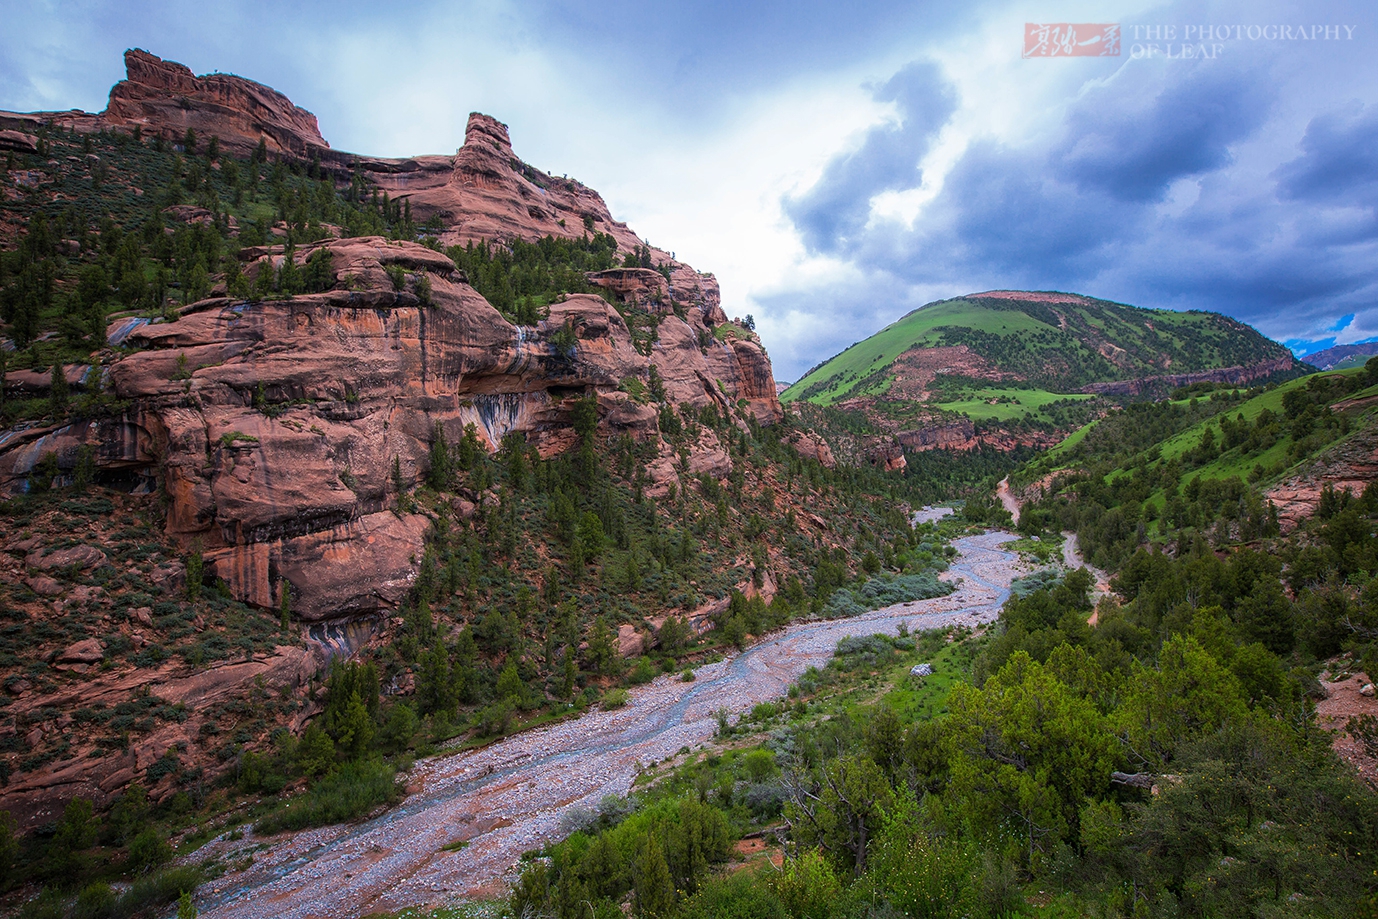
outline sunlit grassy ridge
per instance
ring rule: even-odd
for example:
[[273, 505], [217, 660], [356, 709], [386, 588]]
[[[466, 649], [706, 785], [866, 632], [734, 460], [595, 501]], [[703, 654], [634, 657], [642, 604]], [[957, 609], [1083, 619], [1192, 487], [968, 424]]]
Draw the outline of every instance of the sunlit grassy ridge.
[[1024, 314], [989, 308], [962, 299], [931, 304], [914, 311], [869, 338], [857, 343], [813, 370], [786, 390], [781, 399], [786, 402], [804, 398], [819, 404], [829, 405], [860, 392], [854, 392], [857, 383], [892, 364], [900, 355], [914, 347], [932, 347], [943, 343], [943, 328], [949, 326], [970, 328], [994, 334], [1021, 333], [1049, 330], [1053, 328]]

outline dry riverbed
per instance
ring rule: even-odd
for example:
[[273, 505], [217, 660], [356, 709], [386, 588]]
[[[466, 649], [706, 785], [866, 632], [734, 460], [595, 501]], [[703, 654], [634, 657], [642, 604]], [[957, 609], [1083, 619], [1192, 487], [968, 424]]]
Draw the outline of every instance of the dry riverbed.
[[[401, 804], [371, 821], [262, 840], [212, 841], [204, 852], [229, 864], [252, 863], [202, 887], [198, 903], [206, 919], [299, 919], [352, 916], [502, 893], [521, 854], [557, 837], [560, 815], [571, 805], [595, 807], [606, 794], [626, 794], [642, 767], [708, 742], [715, 732], [717, 709], [741, 712], [759, 702], [778, 699], [807, 667], [824, 665], [843, 636], [896, 632], [902, 621], [914, 630], [987, 623], [997, 616], [1012, 580], [1027, 570], [1014, 553], [1000, 548], [1012, 535], [990, 532], [953, 541], [959, 553], [945, 577], [959, 587], [946, 597], [900, 604], [849, 619], [799, 622], [734, 656], [696, 671], [696, 681], [686, 683], [669, 674], [631, 692], [627, 706], [523, 733], [478, 750], [420, 760], [408, 778], [412, 793]], [[460, 840], [467, 844], [447, 852], [444, 847]]]

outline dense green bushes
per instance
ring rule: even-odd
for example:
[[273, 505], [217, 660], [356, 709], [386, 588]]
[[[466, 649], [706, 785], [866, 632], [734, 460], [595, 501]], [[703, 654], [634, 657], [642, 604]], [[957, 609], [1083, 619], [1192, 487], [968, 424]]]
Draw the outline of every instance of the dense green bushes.
[[1145, 403], [1131, 405], [1100, 420], [1077, 444], [1031, 465], [1014, 478], [1021, 485], [1061, 468], [1065, 470], [1055, 488], [1024, 509], [1019, 528], [1028, 534], [1056, 528], [1075, 531], [1088, 560], [1102, 568], [1117, 569], [1142, 545], [1175, 543], [1178, 553], [1200, 536], [1218, 547], [1274, 536], [1280, 531], [1276, 512], [1254, 487], [1346, 437], [1357, 420], [1332, 408], [1346, 397], [1378, 382], [1378, 362], [1372, 371], [1318, 374], [1273, 391], [1252, 390], [1246, 403], [1233, 392], [1216, 392], [1207, 400], [1192, 399], [1189, 404]]
[[400, 795], [396, 782], [396, 768], [376, 758], [350, 761], [332, 770], [311, 786], [310, 790], [256, 823], [257, 832], [267, 834], [343, 822], [361, 817], [380, 805], [393, 803]]
[[824, 608], [824, 615], [850, 617], [890, 605], [942, 596], [955, 590], [952, 584], [938, 580], [934, 572], [919, 574], [873, 577], [856, 589], [841, 588], [832, 594]]
[[712, 867], [726, 861], [733, 840], [726, 821], [718, 809], [688, 798], [640, 811], [615, 824], [592, 835], [578, 831], [554, 848], [549, 864], [541, 861], [524, 873], [510, 903], [515, 915], [547, 913], [566, 919], [582, 919], [591, 907], [596, 915], [617, 914], [616, 903], [630, 892], [638, 915], [659, 917], [673, 914], [677, 903], [697, 892]]

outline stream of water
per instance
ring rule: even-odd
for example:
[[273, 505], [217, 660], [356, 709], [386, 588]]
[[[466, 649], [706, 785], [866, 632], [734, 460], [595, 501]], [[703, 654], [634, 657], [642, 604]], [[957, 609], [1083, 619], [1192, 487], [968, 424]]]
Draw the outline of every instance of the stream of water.
[[300, 919], [350, 916], [497, 893], [522, 854], [559, 836], [559, 816], [571, 806], [596, 807], [606, 794], [626, 794], [642, 768], [712, 740], [720, 708], [740, 713], [756, 703], [778, 699], [808, 667], [824, 665], [842, 637], [896, 632], [903, 621], [913, 630], [980, 624], [996, 618], [1019, 568], [1016, 555], [1000, 546], [1015, 537], [1000, 532], [956, 539], [957, 554], [944, 578], [957, 584], [957, 590], [944, 597], [894, 605], [849, 619], [799, 622], [732, 657], [698, 669], [693, 683], [669, 674], [630, 692], [629, 704], [516, 735], [478, 750], [438, 755], [418, 763], [410, 777], [415, 790], [401, 804], [369, 822], [307, 831], [269, 841], [215, 841], [207, 849], [227, 863], [254, 862], [207, 885], [202, 891], [202, 914], [210, 919]]

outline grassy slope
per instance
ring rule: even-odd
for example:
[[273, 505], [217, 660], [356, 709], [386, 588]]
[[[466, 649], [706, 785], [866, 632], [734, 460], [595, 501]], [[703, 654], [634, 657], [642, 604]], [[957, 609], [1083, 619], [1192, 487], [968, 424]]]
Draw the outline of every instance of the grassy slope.
[[[1042, 454], [1038, 461], [1046, 465], [1055, 461], [1060, 457], [1068, 452], [1083, 440], [1097, 422], [1093, 421], [1083, 426], [1070, 434], [1059, 444]], [[1049, 467], [1049, 471], [1055, 471], [1067, 467], [1065, 465]]]
[[[1024, 417], [1039, 416], [1043, 408], [1053, 402], [1066, 399], [1077, 401], [1091, 400], [1094, 396], [1087, 394], [1061, 394], [1039, 389], [1009, 389], [995, 387], [979, 389], [971, 393], [971, 398], [959, 401], [936, 403], [938, 408], [963, 414], [975, 421], [988, 420], [1006, 421]], [[1013, 402], [1003, 401], [992, 403], [992, 399], [1013, 399]]]
[[[1281, 353], [1281, 349], [1244, 325], [1212, 313], [1153, 310], [1100, 301], [1080, 305], [1056, 304], [1056, 313], [1047, 304], [1001, 301], [1001, 308], [977, 300], [955, 299], [924, 306], [817, 367], [787, 389], [781, 398], [787, 402], [803, 399], [827, 406], [852, 397], [883, 394], [890, 386], [885, 371], [900, 355], [913, 348], [955, 343], [949, 331], [966, 330], [998, 337], [1041, 357], [1050, 355], [1065, 367], [1053, 369], [1053, 376], [1097, 380], [1128, 379], [1165, 372], [1193, 372], [1240, 364]], [[1120, 346], [1131, 361], [1124, 367], [1116, 367], [1097, 352], [1096, 339]], [[999, 420], [1037, 414], [1026, 408], [971, 415]], [[1060, 386], [1043, 381], [1041, 393], [1075, 390], [1076, 386]], [[985, 355], [1001, 369], [1010, 370], [997, 355]], [[1171, 359], [1166, 370], [1157, 363], [1162, 355]]]
[[1334, 365], [1333, 370], [1344, 370], [1362, 368], [1374, 355], [1353, 355]]
[[790, 386], [780, 398], [785, 402], [797, 400], [804, 389], [831, 378], [836, 381], [833, 386], [811, 398], [817, 404], [831, 405], [851, 395], [857, 383], [894, 362], [900, 355], [914, 347], [937, 345], [941, 337], [934, 331], [941, 326], [963, 326], [997, 334], [1050, 331], [1054, 328], [1020, 312], [989, 309], [963, 300], [954, 300], [929, 305], [914, 311], [869, 338], [855, 344]]
[[[1274, 467], [1286, 458], [1292, 438], [1284, 437], [1264, 452], [1241, 458], [1239, 449], [1228, 451], [1212, 462], [1199, 468], [1194, 475], [1205, 480], [1227, 478], [1233, 476], [1246, 477], [1256, 464], [1268, 469]], [[1290, 390], [1305, 387], [1309, 377], [1290, 381], [1258, 396], [1229, 411], [1228, 416], [1233, 418], [1240, 414], [1251, 423], [1265, 408], [1281, 416], [1283, 395]], [[1162, 457], [1167, 460], [1180, 457], [1199, 444], [1207, 422], [1202, 422], [1163, 442]], [[1357, 392], [1346, 398], [1354, 399], [1378, 394], [1378, 385]], [[1270, 478], [1280, 478], [1309, 457], [1287, 467], [1281, 474]], [[1351, 376], [1361, 370], [1338, 371], [1338, 375]], [[1325, 375], [1335, 375], [1337, 371], [1328, 371]], [[1355, 425], [1354, 432], [1358, 430], [1363, 425]], [[1335, 441], [1322, 448], [1329, 449]]]
[[[1263, 487], [1281, 480], [1325, 451], [1371, 427], [1378, 418], [1378, 412], [1369, 407], [1351, 414], [1353, 426], [1349, 434], [1328, 443], [1292, 462], [1288, 462], [1288, 452], [1294, 440], [1286, 434], [1270, 447], [1260, 453], [1244, 454], [1241, 447], [1226, 451], [1211, 462], [1187, 471], [1182, 484], [1194, 479], [1209, 481], [1236, 477], [1247, 481], [1257, 465], [1267, 471], [1258, 484]], [[1303, 377], [1282, 384], [1213, 417], [1198, 423], [1161, 442], [1158, 446], [1162, 460], [1182, 459], [1199, 445], [1207, 426], [1212, 426], [1219, 436], [1219, 418], [1226, 416], [1232, 419], [1241, 415], [1251, 423], [1266, 409], [1281, 416], [1284, 395], [1290, 390], [1305, 388], [1310, 377]], [[1069, 453], [1095, 425], [1094, 421], [1070, 435], [1060, 444], [1037, 459], [1040, 475], [1077, 466], [1075, 461], [1056, 462], [1059, 458]], [[1145, 501], [1161, 510], [1165, 503], [1163, 491], [1157, 488]], [[1345, 399], [1357, 399], [1378, 395], [1378, 384], [1351, 394]], [[1323, 374], [1350, 376], [1363, 372], [1361, 367], [1340, 371], [1327, 371]], [[1129, 472], [1120, 470], [1107, 477], [1112, 481]], [[1155, 534], [1159, 524], [1155, 520], [1149, 529]]]

